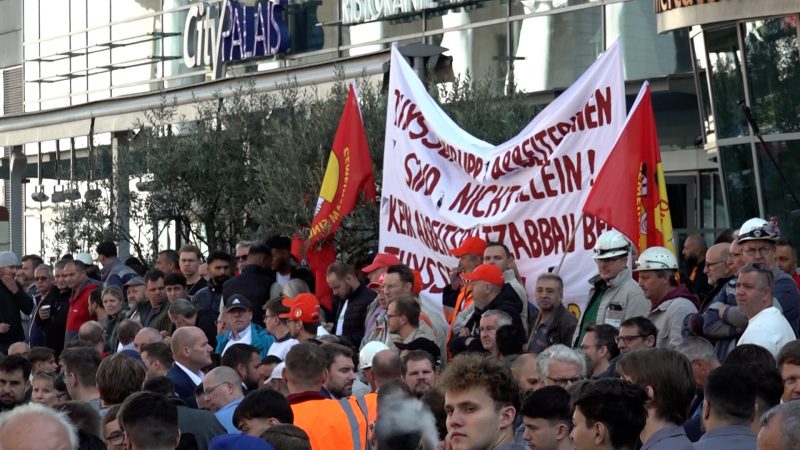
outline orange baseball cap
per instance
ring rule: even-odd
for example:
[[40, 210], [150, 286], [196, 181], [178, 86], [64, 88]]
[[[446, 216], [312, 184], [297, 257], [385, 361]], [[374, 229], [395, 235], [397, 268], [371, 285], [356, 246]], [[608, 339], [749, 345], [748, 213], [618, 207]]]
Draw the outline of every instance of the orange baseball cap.
[[281, 303], [290, 309], [288, 313], [279, 314], [279, 318], [293, 320], [298, 320], [304, 323], [318, 323], [320, 319], [320, 306], [318, 300], [313, 294], [307, 293], [302, 293], [293, 299], [289, 298], [284, 298]]
[[371, 264], [361, 269], [363, 273], [370, 273], [378, 269], [383, 268], [389, 267], [389, 266], [401, 264], [401, 261], [394, 255], [386, 253], [377, 253], [373, 260]]
[[487, 282], [495, 285], [501, 287], [505, 284], [503, 274], [498, 267], [493, 264], [481, 264], [470, 273], [466, 273], [461, 275], [463, 279], [474, 281], [478, 280]]
[[423, 288], [423, 283], [420, 271], [412, 268], [412, 272], [414, 276], [414, 282], [412, 287], [412, 291], [415, 295], [419, 295]]
[[473, 254], [482, 256], [485, 250], [487, 245], [485, 241], [477, 237], [467, 237], [462, 241], [460, 246], [456, 248], [449, 251], [450, 254], [454, 256], [459, 257], [469, 254]]

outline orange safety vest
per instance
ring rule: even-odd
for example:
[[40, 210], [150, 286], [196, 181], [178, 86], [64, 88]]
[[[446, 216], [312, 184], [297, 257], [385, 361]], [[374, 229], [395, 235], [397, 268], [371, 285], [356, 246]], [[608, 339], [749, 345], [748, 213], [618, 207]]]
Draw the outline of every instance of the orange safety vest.
[[377, 420], [378, 411], [377, 406], [377, 393], [373, 392], [362, 395], [347, 397], [353, 410], [360, 411], [362, 417], [366, 417], [365, 427], [359, 430], [365, 442], [367, 442], [367, 449], [369, 449], [369, 438], [372, 433], [374, 425]]
[[459, 313], [470, 306], [473, 302], [472, 282], [470, 280], [460, 291], [456, 303], [451, 316], [446, 318], [449, 324], [447, 336], [445, 342], [445, 346], [449, 346], [452, 336], [456, 319]]
[[354, 408], [348, 399], [337, 400], [329, 399], [307, 401], [291, 405], [294, 415], [294, 425], [304, 430], [308, 435], [312, 450], [367, 450], [366, 433], [368, 425], [366, 420], [358, 408]]

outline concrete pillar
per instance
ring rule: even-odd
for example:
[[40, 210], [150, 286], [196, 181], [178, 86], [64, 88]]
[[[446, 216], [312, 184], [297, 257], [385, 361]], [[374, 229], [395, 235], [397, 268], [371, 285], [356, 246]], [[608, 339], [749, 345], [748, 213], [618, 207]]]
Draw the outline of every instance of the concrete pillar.
[[24, 200], [22, 190], [22, 184], [27, 164], [27, 159], [23, 151], [22, 147], [13, 147], [11, 155], [11, 167], [9, 179], [10, 183], [10, 197], [9, 201], [10, 207], [9, 215], [10, 235], [10, 250], [20, 257], [23, 255], [24, 244], [23, 227], [24, 216], [23, 212], [24, 206]]
[[[128, 132], [115, 132], [112, 138], [112, 175], [116, 213], [115, 216], [115, 222], [116, 228], [121, 236], [130, 236], [130, 229], [129, 211], [130, 205], [129, 174], [127, 161], [129, 148]], [[117, 243], [118, 249], [118, 257], [124, 261], [130, 256], [130, 242], [123, 238]]]

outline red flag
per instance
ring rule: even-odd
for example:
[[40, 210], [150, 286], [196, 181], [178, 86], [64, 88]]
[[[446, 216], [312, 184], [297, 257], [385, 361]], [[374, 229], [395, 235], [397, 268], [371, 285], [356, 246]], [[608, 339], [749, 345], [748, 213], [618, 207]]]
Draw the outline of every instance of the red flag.
[[355, 87], [351, 84], [343, 113], [336, 133], [321, 187], [314, 218], [308, 237], [308, 259], [317, 278], [317, 291], [318, 297], [327, 291], [327, 302], [320, 298], [321, 305], [331, 309], [331, 302], [327, 282], [319, 283], [320, 279], [325, 279], [324, 274], [328, 266], [333, 260], [330, 255], [336, 256], [330, 241], [341, 223], [342, 218], [354, 210], [360, 193], [369, 201], [374, 201], [376, 196], [374, 176], [370, 154]]
[[665, 181], [652, 106], [649, 84], [645, 83], [639, 93], [620, 135], [607, 160], [598, 174], [583, 208], [584, 213], [603, 220], [633, 241], [641, 252], [651, 246], [663, 246], [674, 252], [671, 221]]

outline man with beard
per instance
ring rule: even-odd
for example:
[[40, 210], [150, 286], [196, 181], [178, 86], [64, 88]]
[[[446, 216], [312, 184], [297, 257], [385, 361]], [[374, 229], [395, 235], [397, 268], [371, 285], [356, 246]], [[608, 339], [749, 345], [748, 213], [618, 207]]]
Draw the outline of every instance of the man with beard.
[[407, 353], [402, 359], [402, 367], [403, 381], [416, 397], [421, 397], [435, 385], [437, 380], [437, 369], [434, 356], [427, 352], [422, 350], [414, 350]]
[[228, 348], [221, 360], [221, 365], [229, 367], [236, 371], [240, 378], [243, 391], [246, 394], [259, 388], [259, 382], [260, 378], [258, 368], [261, 362], [259, 355], [259, 351], [256, 347], [246, 344], [234, 344]]
[[353, 266], [337, 260], [329, 266], [327, 270], [326, 280], [334, 295], [334, 318], [335, 327], [332, 334], [342, 337], [355, 346], [360, 345], [365, 333], [365, 324], [368, 308], [376, 297], [376, 293], [358, 280]]
[[25, 403], [25, 392], [29, 386], [29, 380], [31, 369], [30, 362], [24, 357], [20, 355], [11, 355], [0, 360], [0, 407], [3, 412], [11, 410], [17, 406]]
[[144, 278], [137, 276], [126, 282], [123, 288], [127, 298], [129, 310], [126, 314], [128, 319], [140, 322], [140, 317], [139, 310], [147, 301], [145, 294], [145, 285]]
[[274, 340], [260, 325], [255, 324], [252, 320], [253, 316], [252, 309], [249, 299], [241, 295], [236, 294], [229, 298], [225, 308], [224, 319], [229, 329], [227, 333], [219, 336], [216, 348], [216, 352], [224, 356], [228, 349], [235, 344], [248, 344], [257, 348], [259, 352], [259, 358], [265, 358]]
[[41, 294], [43, 298], [36, 311], [37, 321], [42, 328], [43, 334], [43, 345], [54, 350], [57, 356], [60, 353], [64, 345], [65, 329], [67, 316], [69, 309], [69, 299], [71, 292], [67, 284], [64, 275], [64, 269], [68, 261], [62, 260], [55, 265], [55, 285], [50, 287], [46, 293]]
[[228, 253], [221, 251], [215, 251], [210, 253], [207, 259], [208, 272], [210, 277], [207, 286], [200, 290], [193, 296], [192, 301], [199, 311], [208, 310], [219, 313], [222, 304], [223, 292], [223, 285], [230, 279], [231, 271], [231, 259]]
[[256, 243], [250, 247], [247, 262], [239, 276], [235, 277], [224, 283], [223, 296], [226, 301], [236, 294], [246, 297], [251, 302], [253, 319], [255, 323], [263, 323], [264, 312], [263, 307], [270, 298], [270, 287], [274, 281], [274, 273], [270, 270], [271, 260], [271, 253], [270, 248], [262, 243]]
[[705, 270], [707, 245], [704, 239], [701, 235], [691, 235], [686, 238], [681, 253], [684, 259], [685, 265], [685, 271], [681, 276], [692, 292], [702, 299], [711, 289]]
[[326, 397], [334, 399], [343, 399], [348, 397], [352, 394], [353, 384], [356, 378], [355, 366], [353, 360], [353, 352], [348, 347], [338, 344], [330, 344], [323, 344], [321, 348], [325, 351], [327, 358], [327, 378], [322, 390], [323, 393]]

